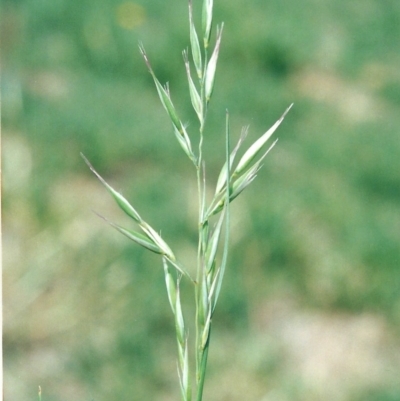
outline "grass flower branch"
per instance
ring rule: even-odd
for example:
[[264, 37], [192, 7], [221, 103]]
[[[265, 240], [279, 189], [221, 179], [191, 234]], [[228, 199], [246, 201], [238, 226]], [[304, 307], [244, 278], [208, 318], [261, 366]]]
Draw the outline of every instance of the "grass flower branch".
[[[103, 219], [114, 228], [129, 239], [148, 250], [161, 256], [168, 299], [174, 319], [178, 352], [178, 374], [182, 401], [202, 401], [210, 342], [213, 316], [221, 290], [228, 259], [230, 215], [230, 203], [246, 189], [255, 179], [264, 159], [276, 142], [265, 149], [266, 143], [281, 123], [292, 106], [288, 107], [279, 120], [247, 149], [235, 166], [235, 159], [247, 136], [248, 127], [243, 128], [240, 138], [234, 149], [230, 151], [230, 134], [229, 113], [226, 111], [225, 148], [225, 159], [218, 178], [213, 198], [209, 201], [206, 196], [206, 163], [203, 154], [204, 131], [206, 127], [206, 115], [214, 89], [218, 60], [221, 47], [223, 24], [217, 27], [214, 46], [210, 58], [208, 52], [210, 44], [213, 21], [213, 0], [204, 0], [202, 14], [202, 46], [194, 23], [192, 0], [189, 0], [189, 36], [191, 51], [183, 50], [183, 61], [188, 83], [189, 95], [192, 107], [199, 122], [198, 136], [189, 133], [183, 123], [173, 102], [169, 87], [160, 82], [153, 69], [143, 44], [138, 45], [147, 68], [153, 79], [160, 101], [170, 120], [175, 137], [192, 164], [196, 174], [198, 194], [198, 245], [195, 280], [189, 273], [189, 269], [185, 268], [165, 240], [150, 224], [146, 222], [124, 196], [112, 188], [97, 172], [83, 154], [86, 163], [112, 196], [118, 206], [133, 222], [138, 228], [139, 232], [118, 225], [99, 215]], [[194, 323], [196, 327], [194, 349], [190, 348], [189, 336], [181, 303], [180, 284], [182, 279], [188, 279], [193, 286], [195, 309]], [[193, 150], [192, 142], [198, 137], [197, 154]], [[191, 354], [195, 362], [193, 378], [190, 363], [192, 359]], [[192, 68], [196, 73], [198, 84], [192, 78]]]

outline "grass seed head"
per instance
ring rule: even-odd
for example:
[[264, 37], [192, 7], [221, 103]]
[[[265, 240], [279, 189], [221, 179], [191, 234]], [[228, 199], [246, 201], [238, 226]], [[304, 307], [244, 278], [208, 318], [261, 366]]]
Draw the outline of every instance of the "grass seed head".
[[204, 48], [207, 49], [208, 47], [211, 33], [213, 17], [213, 0], [204, 0], [203, 3], [202, 22], [203, 36], [204, 44]]
[[201, 125], [202, 127], [204, 123], [203, 112], [203, 107], [201, 99], [199, 94], [193, 81], [191, 77], [189, 61], [188, 60], [187, 52], [185, 51], [184, 50], [183, 55], [189, 86], [189, 91], [192, 105], [199, 119]]
[[81, 152], [81, 156], [90, 169], [107, 189], [110, 193], [120, 208], [130, 217], [137, 222], [140, 223], [142, 220], [139, 214], [127, 200], [118, 192], [113, 189], [97, 172], [85, 156]]
[[183, 125], [181, 121], [178, 117], [176, 110], [172, 102], [167, 85], [165, 89], [157, 78], [152, 68], [147, 55], [143, 46], [141, 44], [139, 47], [142, 55], [144, 59], [150, 73], [153, 79], [161, 102], [168, 114], [172, 123], [176, 128], [180, 132]]
[[234, 175], [240, 175], [254, 160], [264, 145], [279, 126], [293, 105], [292, 103], [286, 110], [277, 122], [268, 130], [257, 140], [253, 143], [245, 153], [240, 160], [234, 172]]
[[[227, 178], [227, 162], [225, 162], [223, 167], [219, 175], [216, 187], [215, 194], [216, 195], [220, 194], [222, 190], [226, 184]], [[250, 126], [246, 126], [242, 128], [241, 135], [237, 144], [234, 149], [231, 153], [230, 156], [230, 169], [231, 169], [235, 159], [237, 152], [242, 144], [247, 135], [249, 127]]]
[[208, 103], [211, 97], [213, 91], [215, 78], [216, 68], [220, 47], [222, 35], [223, 23], [220, 28], [217, 29], [217, 38], [214, 50], [210, 59], [208, 63], [205, 75], [205, 95], [207, 103]]
[[151, 240], [161, 249], [162, 253], [170, 259], [174, 261], [176, 260], [175, 256], [170, 248], [157, 232], [149, 225], [145, 222], [141, 222], [140, 226], [150, 240]]
[[163, 258], [163, 263], [165, 279], [167, 291], [167, 293], [170, 305], [173, 312], [175, 315], [176, 298], [177, 294], [176, 285], [173, 277], [169, 269], [168, 263], [166, 259], [167, 258]]
[[190, 35], [190, 40], [191, 44], [192, 56], [193, 60], [199, 80], [202, 79], [202, 59], [200, 46], [198, 36], [194, 24], [193, 19], [193, 15], [192, 0], [189, 0], [189, 13]]
[[175, 319], [177, 338], [180, 345], [183, 346], [185, 342], [185, 326], [184, 321], [181, 304], [180, 298], [180, 294], [179, 283], [178, 283], [176, 291], [175, 315]]

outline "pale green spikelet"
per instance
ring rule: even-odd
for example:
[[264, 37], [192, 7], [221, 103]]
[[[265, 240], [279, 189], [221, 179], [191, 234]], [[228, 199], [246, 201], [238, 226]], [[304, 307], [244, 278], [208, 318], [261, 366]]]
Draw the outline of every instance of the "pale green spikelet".
[[217, 28], [217, 37], [215, 47], [211, 57], [207, 65], [205, 76], [205, 96], [207, 104], [210, 100], [214, 87], [215, 76], [217, 63], [219, 54], [222, 35], [223, 28], [223, 24]]

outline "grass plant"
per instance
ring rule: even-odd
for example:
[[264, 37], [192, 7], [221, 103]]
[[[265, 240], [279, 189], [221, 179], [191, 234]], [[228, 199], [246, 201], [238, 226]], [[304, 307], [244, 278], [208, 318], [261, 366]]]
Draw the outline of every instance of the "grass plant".
[[[189, 23], [190, 51], [183, 50], [183, 61], [186, 72], [191, 103], [198, 120], [198, 135], [193, 134], [183, 122], [174, 104], [169, 86], [160, 82], [151, 64], [143, 44], [138, 45], [142, 56], [155, 85], [161, 103], [169, 117], [175, 137], [192, 166], [197, 180], [198, 210], [198, 229], [197, 260], [193, 262], [193, 266], [185, 266], [156, 228], [148, 223], [122, 194], [113, 189], [94, 168], [82, 153], [82, 156], [91, 170], [106, 188], [122, 211], [131, 219], [137, 228], [133, 230], [114, 223], [100, 215], [109, 224], [132, 241], [161, 257], [169, 303], [174, 317], [178, 352], [178, 374], [182, 400], [202, 401], [210, 343], [212, 320], [220, 293], [228, 259], [230, 208], [230, 203], [244, 191], [255, 179], [264, 159], [276, 143], [266, 146], [267, 142], [283, 120], [291, 105], [271, 127], [243, 152], [237, 162], [236, 158], [244, 142], [249, 128], [244, 128], [235, 147], [231, 151], [229, 113], [225, 115], [225, 157], [211, 200], [206, 195], [206, 189], [209, 185], [206, 178], [206, 161], [203, 151], [203, 143], [212, 137], [206, 134], [207, 114], [214, 88], [217, 64], [221, 46], [223, 24], [217, 26], [215, 37], [212, 45], [213, 17], [213, 0], [203, 0], [201, 36], [194, 22], [192, 0], [189, 0]], [[184, 315], [180, 292], [181, 280], [186, 280], [192, 285], [195, 307], [195, 340], [189, 342], [188, 317]]]

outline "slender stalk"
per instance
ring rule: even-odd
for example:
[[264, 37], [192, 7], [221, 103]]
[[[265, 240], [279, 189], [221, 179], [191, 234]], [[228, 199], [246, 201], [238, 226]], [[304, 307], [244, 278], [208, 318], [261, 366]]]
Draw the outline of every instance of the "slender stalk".
[[202, 401], [204, 387], [208, 357], [209, 346], [211, 330], [210, 330], [205, 349], [202, 351], [201, 360], [201, 365], [200, 367], [198, 380], [197, 387], [197, 392], [196, 401]]
[[196, 315], [195, 318], [195, 364], [196, 368], [195, 377], [197, 393], [196, 400], [201, 401], [202, 397], [205, 376], [201, 371], [206, 368], [207, 358], [203, 360], [201, 348], [202, 327], [204, 323], [201, 314], [202, 283], [204, 279], [204, 255], [207, 244], [207, 234], [208, 221], [205, 221], [204, 215], [205, 213], [205, 165], [203, 159], [203, 151], [204, 131], [207, 113], [207, 103], [205, 89], [206, 72], [208, 61], [208, 52], [207, 48], [203, 48], [203, 71], [199, 79], [200, 95], [202, 106], [202, 117], [199, 129], [198, 160], [197, 171], [197, 183], [199, 210], [198, 215], [198, 243], [197, 270], [195, 292]]
[[[200, 364], [199, 356], [197, 351], [199, 347], [200, 317], [200, 299], [201, 285], [202, 277], [201, 277], [203, 261], [202, 259], [203, 251], [203, 241], [202, 237], [203, 231], [203, 200], [202, 177], [201, 168], [199, 165], [197, 168], [197, 177], [198, 199], [198, 205], [199, 209], [198, 216], [198, 241], [197, 264], [197, 269], [195, 291], [195, 304], [196, 308], [195, 323], [195, 333], [196, 331], [195, 345], [196, 353], [195, 351], [196, 377], [196, 387], [198, 383], [199, 362]], [[199, 161], [201, 156], [200, 145], [199, 147]]]

